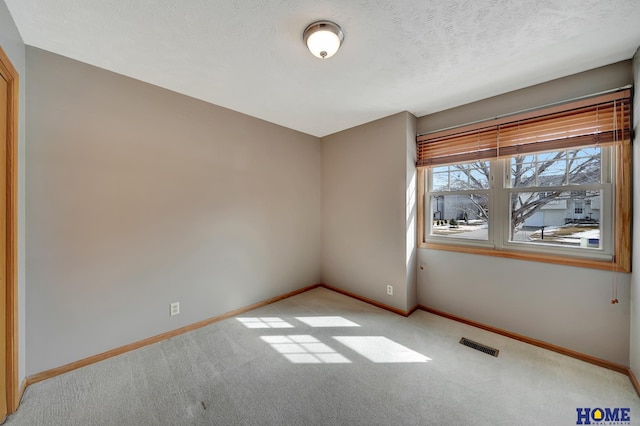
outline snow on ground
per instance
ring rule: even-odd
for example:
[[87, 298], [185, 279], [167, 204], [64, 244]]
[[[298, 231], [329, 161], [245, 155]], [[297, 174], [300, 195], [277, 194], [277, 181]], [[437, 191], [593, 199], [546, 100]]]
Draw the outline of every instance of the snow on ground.
[[595, 228], [597, 229], [591, 229], [576, 233], [569, 236], [567, 237], [572, 238], [599, 238], [600, 233], [599, 229]]
[[[546, 226], [544, 229], [544, 240], [542, 240], [542, 230], [538, 229], [529, 233], [526, 231], [519, 231], [514, 238], [521, 241], [544, 242], [573, 245], [581, 245], [582, 239], [600, 239], [600, 230], [597, 228], [593, 228], [594, 225], [583, 226], [574, 224], [563, 226]], [[433, 226], [433, 233], [437, 235], [448, 235], [461, 234], [464, 238], [479, 239], [487, 239], [487, 223], [480, 221], [470, 221], [467, 225], [463, 221], [459, 221], [458, 226], [453, 228], [446, 224]], [[571, 228], [575, 228], [575, 232], [564, 235], [556, 235]]]

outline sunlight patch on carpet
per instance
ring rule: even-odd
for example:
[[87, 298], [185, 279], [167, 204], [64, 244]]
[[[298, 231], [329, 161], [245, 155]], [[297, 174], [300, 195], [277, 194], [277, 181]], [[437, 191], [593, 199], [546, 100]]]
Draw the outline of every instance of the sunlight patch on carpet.
[[357, 353], [375, 363], [418, 363], [430, 361], [431, 359], [396, 342], [383, 336], [334, 336], [333, 338]]
[[323, 327], [360, 327], [360, 325], [345, 318], [340, 316], [316, 316], [312, 317], [294, 317], [298, 320], [312, 327], [320, 328]]
[[294, 328], [293, 325], [277, 317], [238, 317], [236, 319], [248, 328]]
[[261, 339], [267, 343], [291, 362], [296, 364], [323, 363], [331, 364], [340, 363], [351, 363], [351, 361], [314, 337], [309, 335], [275, 335], [273, 336], [261, 336]]

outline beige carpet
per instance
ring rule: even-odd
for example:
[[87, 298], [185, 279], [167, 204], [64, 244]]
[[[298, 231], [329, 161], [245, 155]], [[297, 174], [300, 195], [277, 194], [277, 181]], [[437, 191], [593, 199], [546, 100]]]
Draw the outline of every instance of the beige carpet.
[[[627, 376], [418, 310], [407, 319], [320, 287], [291, 298], [203, 328], [28, 387], [19, 411], [7, 420], [8, 425], [488, 425], [576, 425], [578, 408], [630, 408], [631, 424], [640, 424], [640, 401]], [[497, 358], [459, 344], [462, 336], [501, 350]]]

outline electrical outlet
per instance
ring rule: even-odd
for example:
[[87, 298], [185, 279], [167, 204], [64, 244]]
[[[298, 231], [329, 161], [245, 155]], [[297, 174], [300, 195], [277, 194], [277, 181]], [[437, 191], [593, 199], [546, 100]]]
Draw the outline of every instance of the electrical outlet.
[[170, 304], [170, 316], [178, 315], [180, 312], [180, 306], [179, 302], [174, 302]]
[[389, 295], [393, 295], [393, 286], [391, 285], [387, 285], [387, 294]]

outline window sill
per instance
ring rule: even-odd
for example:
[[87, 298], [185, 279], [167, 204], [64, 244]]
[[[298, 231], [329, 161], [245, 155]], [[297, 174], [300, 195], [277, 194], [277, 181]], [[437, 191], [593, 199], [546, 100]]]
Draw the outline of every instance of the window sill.
[[631, 268], [625, 268], [610, 261], [606, 261], [582, 258], [577, 258], [565, 256], [548, 255], [537, 253], [530, 253], [515, 251], [500, 250], [489, 248], [465, 246], [449, 244], [431, 243], [424, 242], [419, 244], [419, 248], [434, 250], [439, 250], [506, 258], [555, 264], [578, 267], [604, 270], [629, 273]]

